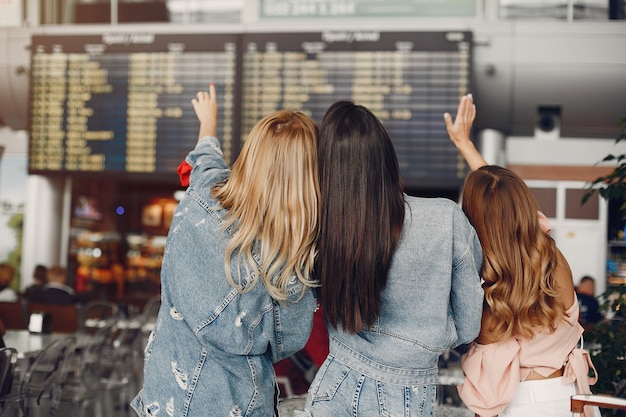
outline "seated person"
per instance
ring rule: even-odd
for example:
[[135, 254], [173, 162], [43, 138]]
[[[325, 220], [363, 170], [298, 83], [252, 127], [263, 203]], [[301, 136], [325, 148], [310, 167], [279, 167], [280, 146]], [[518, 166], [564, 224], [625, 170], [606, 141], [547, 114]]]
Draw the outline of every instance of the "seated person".
[[37, 291], [30, 299], [31, 302], [46, 304], [72, 304], [77, 302], [74, 290], [66, 284], [66, 280], [67, 272], [65, 268], [60, 266], [54, 266], [48, 269], [47, 278], [47, 282], [43, 287], [41, 291]]
[[23, 294], [26, 299], [31, 299], [34, 294], [42, 290], [44, 286], [47, 282], [47, 274], [48, 270], [46, 266], [39, 264], [34, 268], [33, 273], [33, 282], [29, 287], [25, 288]]
[[0, 301], [5, 302], [15, 302], [18, 298], [16, 293], [10, 286], [13, 280], [15, 273], [15, 268], [7, 263], [2, 263], [0, 266]]
[[583, 276], [580, 280], [578, 286], [575, 288], [580, 308], [580, 315], [579, 320], [582, 325], [586, 328], [603, 320], [603, 316], [599, 310], [599, 304], [595, 296], [595, 281], [593, 277], [589, 276]]

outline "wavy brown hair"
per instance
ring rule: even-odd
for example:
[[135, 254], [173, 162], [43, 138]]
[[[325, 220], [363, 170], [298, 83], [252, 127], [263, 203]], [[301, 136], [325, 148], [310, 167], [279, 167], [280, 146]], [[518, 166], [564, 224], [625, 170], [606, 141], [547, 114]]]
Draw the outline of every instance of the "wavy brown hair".
[[[277, 300], [288, 300], [287, 287], [294, 276], [307, 287], [317, 286], [312, 274], [314, 264], [318, 226], [318, 208], [319, 192], [317, 158], [318, 129], [316, 124], [304, 113], [285, 110], [280, 110], [269, 114], [259, 121], [251, 131], [233, 167], [230, 178], [224, 183], [216, 185], [212, 191], [213, 195], [228, 212], [223, 227], [233, 229], [233, 236], [227, 245], [225, 253], [225, 272], [229, 283], [244, 292], [249, 290], [257, 283], [248, 281], [252, 274], [261, 276], [270, 294]], [[244, 265], [245, 271], [231, 271], [231, 258], [236, 254], [247, 260]], [[253, 247], [259, 250], [260, 269], [252, 256]]]
[[327, 110], [320, 127], [320, 140], [318, 153], [321, 197], [320, 231], [316, 264], [316, 275], [321, 285], [321, 303], [330, 326], [354, 333], [374, 324], [380, 313], [382, 305], [382, 293], [385, 287], [392, 258], [402, 233], [405, 211], [404, 196], [397, 158], [390, 138], [380, 121], [366, 108], [347, 101], [338, 101]]
[[484, 260], [482, 268], [482, 276], [485, 282], [485, 308], [489, 309], [492, 316], [490, 333], [494, 339], [499, 340], [513, 336], [533, 338], [533, 326], [539, 326], [555, 330], [558, 320], [565, 317], [566, 309], [559, 300], [556, 285], [556, 270], [558, 262], [558, 252], [554, 240], [540, 229], [536, 201], [523, 180], [511, 170], [496, 166], [484, 166], [468, 175], [463, 191], [462, 208], [477, 232], [483, 249]]

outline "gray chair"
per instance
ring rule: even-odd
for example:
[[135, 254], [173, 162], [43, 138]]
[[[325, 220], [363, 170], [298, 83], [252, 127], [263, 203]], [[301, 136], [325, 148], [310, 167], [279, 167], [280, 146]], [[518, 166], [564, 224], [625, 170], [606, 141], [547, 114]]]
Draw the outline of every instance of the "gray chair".
[[13, 386], [13, 376], [17, 359], [17, 350], [9, 347], [0, 348], [0, 415], [3, 415], [5, 410], [5, 405], [9, 399], [11, 394], [11, 390]]
[[82, 321], [81, 330], [85, 332], [91, 333], [102, 327], [106, 326], [107, 322], [111, 320], [115, 320], [119, 318], [120, 311], [118, 306], [116, 303], [106, 300], [94, 300], [85, 304], [82, 309]]
[[143, 322], [144, 329], [143, 330], [147, 332], [151, 331], [156, 321], [161, 304], [161, 299], [160, 294], [159, 296], [155, 296], [149, 299], [142, 311], [140, 320]]
[[67, 336], [52, 343], [43, 349], [32, 361], [26, 370], [20, 384], [19, 397], [19, 406], [23, 417], [30, 417], [36, 410], [36, 415], [41, 416], [54, 417], [60, 402], [69, 367], [68, 363], [72, 360], [76, 346], [76, 336]]
[[89, 343], [81, 349], [79, 360], [75, 361], [71, 376], [65, 383], [61, 406], [65, 415], [90, 417], [95, 415], [110, 416], [115, 415], [117, 408], [127, 407], [130, 400], [129, 388], [134, 376], [134, 369], [129, 347], [133, 342], [133, 329], [126, 326], [118, 326], [115, 320], [109, 320], [105, 325], [98, 328], [94, 334], [90, 336]]

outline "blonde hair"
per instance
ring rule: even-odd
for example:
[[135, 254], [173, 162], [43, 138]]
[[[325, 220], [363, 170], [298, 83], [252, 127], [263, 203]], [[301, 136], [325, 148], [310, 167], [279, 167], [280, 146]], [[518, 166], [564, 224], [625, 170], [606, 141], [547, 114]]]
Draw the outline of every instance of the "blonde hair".
[[464, 187], [462, 203], [463, 210], [476, 230], [482, 246], [484, 259], [482, 269], [482, 276], [485, 282], [485, 302], [492, 318], [489, 331], [496, 340], [517, 336], [529, 339], [534, 335], [533, 327], [537, 326], [555, 330], [558, 320], [565, 318], [566, 308], [560, 301], [556, 286], [556, 270], [558, 262], [558, 251], [552, 238], [540, 229], [537, 211], [537, 205], [532, 194], [522, 179], [510, 170], [495, 166], [486, 166], [469, 174]]
[[[260, 120], [251, 131], [233, 167], [230, 178], [224, 183], [216, 185], [212, 191], [213, 195], [228, 212], [225, 218], [224, 229], [231, 228], [233, 236], [227, 245], [225, 253], [225, 272], [229, 283], [243, 292], [250, 291], [257, 281], [248, 282], [251, 277], [260, 275], [271, 296], [279, 301], [288, 300], [287, 288], [294, 276], [307, 287], [318, 285], [312, 276], [318, 227], [318, 206], [319, 192], [317, 158], [317, 126], [309, 117], [299, 112], [281, 110], [272, 113]], [[243, 256], [246, 278], [239, 269], [235, 280], [231, 268], [231, 259], [236, 255]], [[253, 257], [253, 248], [261, 256], [258, 264]]]
[[67, 269], [59, 265], [54, 265], [48, 269], [47, 274], [47, 281], [57, 283], [66, 283], [67, 275]]

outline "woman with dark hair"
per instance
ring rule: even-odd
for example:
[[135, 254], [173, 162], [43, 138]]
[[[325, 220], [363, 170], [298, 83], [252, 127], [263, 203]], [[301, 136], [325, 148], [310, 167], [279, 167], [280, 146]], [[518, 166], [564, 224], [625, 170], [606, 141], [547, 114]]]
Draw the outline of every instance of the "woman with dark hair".
[[457, 204], [449, 199], [412, 197], [404, 194], [395, 151], [390, 138], [380, 121], [366, 108], [348, 101], [340, 101], [328, 108], [321, 125], [318, 158], [320, 181], [320, 230], [315, 270], [321, 285], [320, 298], [329, 329], [330, 352], [310, 387], [305, 410], [299, 415], [326, 416], [347, 416], [432, 415], [435, 398], [438, 356], [448, 349], [473, 340], [478, 335], [483, 298], [479, 274], [482, 254], [477, 235]]
[[[481, 274], [484, 281], [485, 302], [480, 335], [463, 358], [463, 369], [466, 375], [465, 382], [459, 389], [461, 397], [467, 406], [479, 416], [522, 417], [570, 417], [570, 396], [576, 393], [590, 393], [589, 389], [588, 368], [593, 366], [587, 353], [577, 347], [584, 329], [578, 324], [579, 307], [575, 294], [571, 271], [567, 261], [549, 234], [545, 216], [538, 215], [538, 206], [531, 192], [522, 179], [509, 169], [487, 164], [468, 137], [476, 112], [471, 95], [462, 97], [454, 123], [449, 113], [444, 116], [450, 137], [471, 168], [463, 190], [462, 207], [479, 236], [484, 256]], [[591, 416], [591, 410], [586, 410], [587, 416]]]
[[43, 288], [47, 281], [48, 268], [41, 264], [35, 266], [33, 273], [33, 283], [24, 290], [23, 295], [26, 299], [30, 299], [37, 293], [43, 290]]

